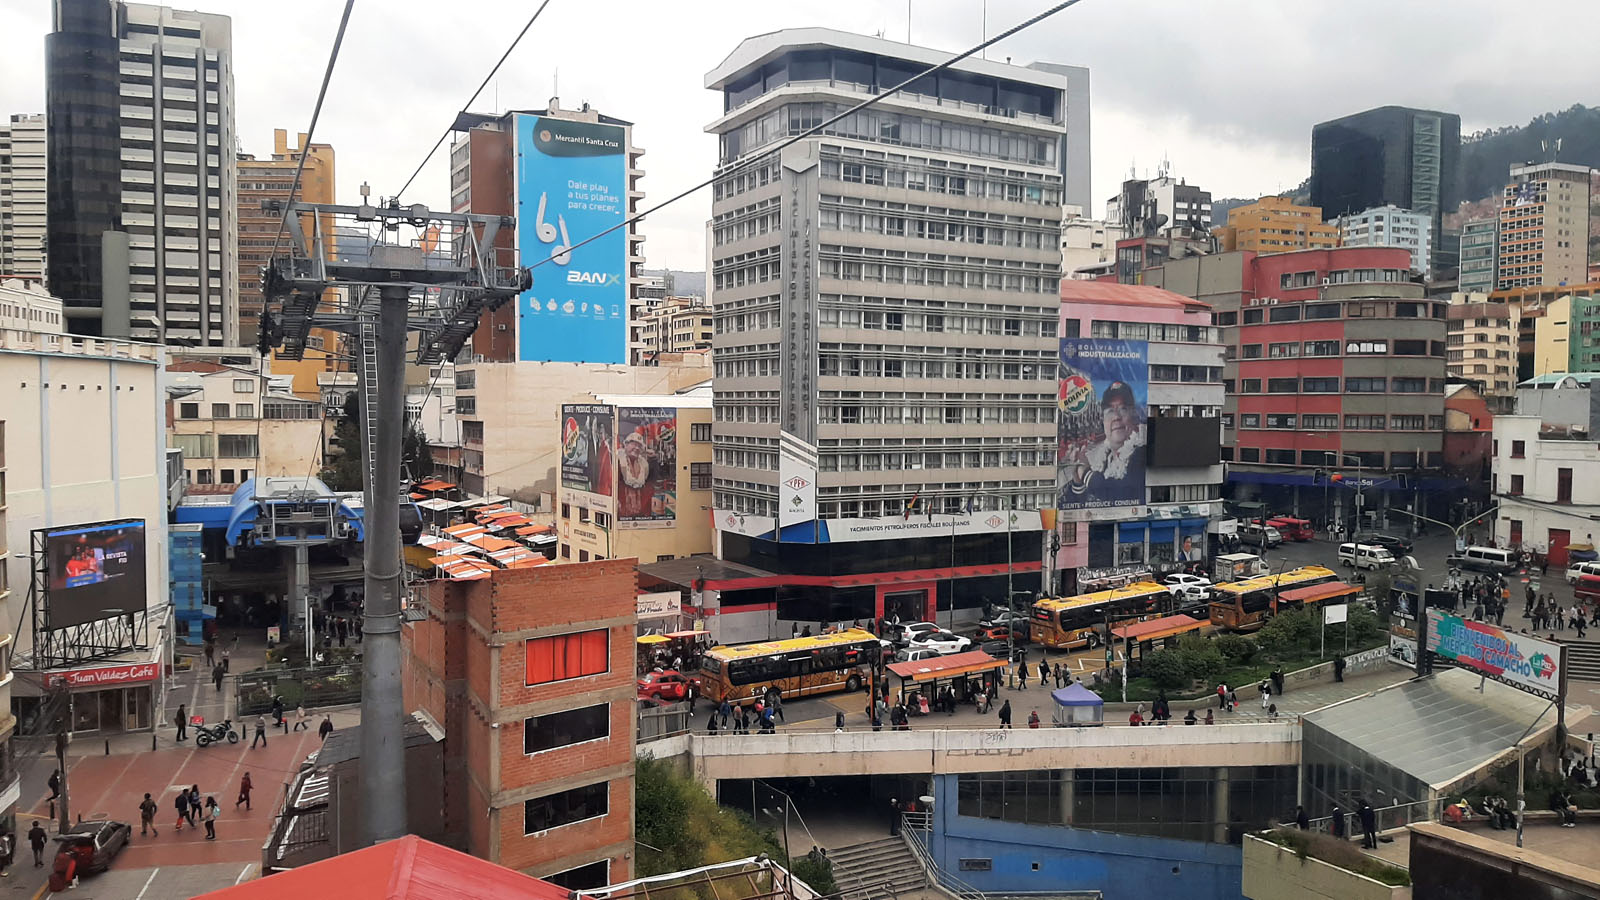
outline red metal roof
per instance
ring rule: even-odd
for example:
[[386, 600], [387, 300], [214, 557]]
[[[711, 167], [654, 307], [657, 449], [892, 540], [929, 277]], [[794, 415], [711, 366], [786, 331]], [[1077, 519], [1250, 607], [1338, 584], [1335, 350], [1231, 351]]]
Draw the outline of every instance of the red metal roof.
[[1130, 639], [1135, 641], [1152, 640], [1197, 629], [1206, 623], [1186, 615], [1174, 615], [1144, 621], [1113, 629], [1112, 634], [1118, 639]]
[[343, 900], [509, 900], [569, 900], [569, 892], [555, 885], [410, 835], [315, 863], [202, 895], [206, 900], [277, 900], [284, 897], [318, 897], [336, 894]]
[[1361, 587], [1339, 582], [1331, 582], [1322, 584], [1282, 591], [1278, 595], [1280, 600], [1294, 602], [1309, 603], [1357, 593], [1361, 591]]
[[1060, 293], [1062, 301], [1097, 303], [1136, 306], [1180, 308], [1192, 308], [1198, 310], [1210, 310], [1210, 304], [1153, 286], [1123, 284], [1112, 282], [1065, 279], [1061, 281]]
[[920, 681], [969, 673], [1004, 666], [1004, 662], [996, 659], [983, 651], [974, 650], [930, 659], [893, 663], [888, 666], [890, 672], [900, 677]]

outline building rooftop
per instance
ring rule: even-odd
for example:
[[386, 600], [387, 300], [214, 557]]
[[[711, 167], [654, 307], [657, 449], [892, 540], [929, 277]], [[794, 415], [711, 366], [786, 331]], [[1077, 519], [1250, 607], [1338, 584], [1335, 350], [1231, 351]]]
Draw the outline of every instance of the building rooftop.
[[1522, 389], [1573, 389], [1589, 387], [1593, 380], [1600, 377], [1600, 373], [1550, 373], [1533, 377], [1518, 383], [1517, 388]]
[[[778, 30], [745, 38], [720, 64], [705, 76], [705, 88], [720, 90], [731, 80], [740, 74], [774, 59], [786, 52], [803, 49], [839, 48], [901, 59], [930, 66], [949, 60], [953, 53], [941, 50], [828, 28], [816, 27], [801, 27]], [[1065, 91], [1069, 85], [1066, 75], [985, 59], [971, 57], [953, 65], [951, 69], [1016, 81]]]
[[1156, 287], [1096, 281], [1065, 279], [1061, 283], [1060, 291], [1063, 302], [1099, 303], [1117, 305], [1211, 310], [1210, 304]]

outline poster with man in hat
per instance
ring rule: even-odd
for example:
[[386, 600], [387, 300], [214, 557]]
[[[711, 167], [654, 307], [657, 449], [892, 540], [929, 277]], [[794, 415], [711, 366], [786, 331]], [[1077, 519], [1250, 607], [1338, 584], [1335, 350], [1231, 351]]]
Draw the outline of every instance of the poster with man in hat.
[[1061, 340], [1058, 400], [1058, 510], [1086, 510], [1143, 505], [1145, 494], [1146, 413], [1148, 401], [1147, 342], [1090, 338], [1066, 338]]

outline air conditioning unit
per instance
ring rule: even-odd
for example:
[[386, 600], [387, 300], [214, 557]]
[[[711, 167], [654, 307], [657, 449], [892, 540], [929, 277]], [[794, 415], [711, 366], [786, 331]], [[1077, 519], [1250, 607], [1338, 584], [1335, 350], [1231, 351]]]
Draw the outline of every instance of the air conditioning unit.
[[1330, 278], [1326, 277], [1323, 277], [1320, 283], [1322, 287], [1327, 287], [1331, 282]]

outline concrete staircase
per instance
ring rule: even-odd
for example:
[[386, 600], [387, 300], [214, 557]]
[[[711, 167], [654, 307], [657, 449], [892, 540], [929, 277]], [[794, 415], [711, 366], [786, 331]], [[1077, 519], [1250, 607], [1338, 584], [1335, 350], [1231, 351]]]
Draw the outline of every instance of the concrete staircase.
[[1596, 682], [1600, 682], [1600, 643], [1585, 641], [1564, 641], [1567, 647], [1568, 675], [1569, 679]]
[[837, 888], [841, 893], [840, 900], [890, 900], [897, 895], [924, 889], [927, 885], [925, 871], [916, 857], [900, 837], [888, 837], [878, 840], [828, 850], [828, 857], [832, 864]]

